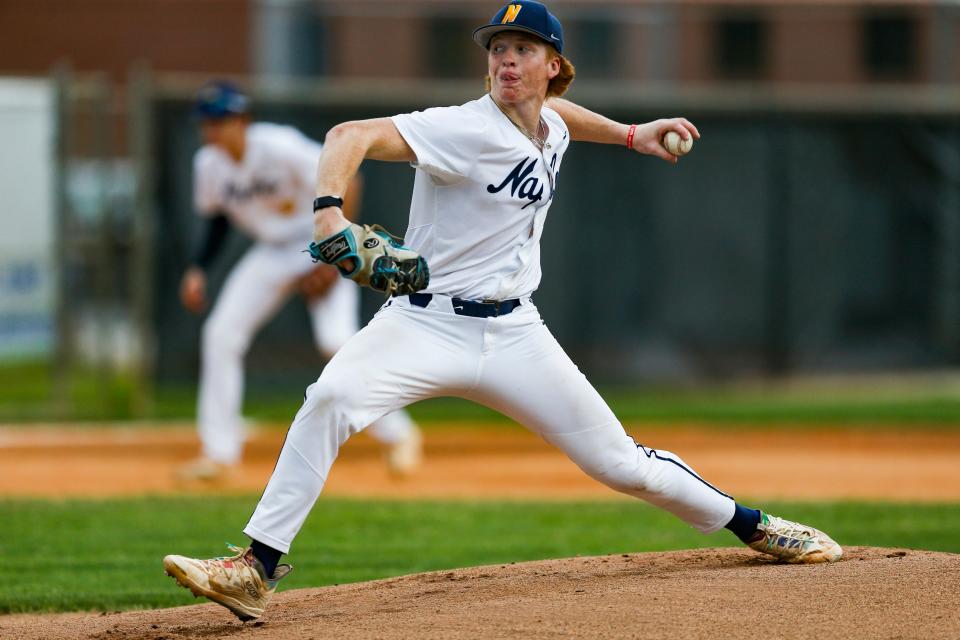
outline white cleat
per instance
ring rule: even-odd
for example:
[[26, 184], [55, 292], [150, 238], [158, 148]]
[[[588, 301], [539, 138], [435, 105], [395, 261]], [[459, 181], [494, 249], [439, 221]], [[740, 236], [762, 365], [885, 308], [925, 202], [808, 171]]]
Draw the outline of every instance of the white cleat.
[[842, 548], [825, 533], [810, 527], [761, 512], [761, 520], [757, 527], [757, 532], [748, 546], [756, 551], [767, 554], [787, 563], [819, 563], [834, 562], [842, 558]]
[[176, 472], [176, 476], [179, 481], [186, 482], [220, 482], [228, 480], [236, 474], [237, 466], [216, 461], [206, 457], [198, 457], [180, 467]]
[[182, 586], [188, 589], [196, 596], [203, 596], [227, 608], [243, 622], [258, 618], [262, 615], [270, 597], [275, 591], [278, 581], [290, 573], [292, 567], [288, 564], [278, 565], [272, 578], [266, 578], [263, 564], [254, 557], [251, 550], [227, 545], [237, 556], [200, 560], [177, 555], [169, 555], [164, 558], [163, 564], [166, 574], [172, 577]]
[[388, 444], [386, 450], [386, 461], [389, 472], [396, 476], [409, 476], [419, 468], [423, 458], [423, 444], [421, 432], [414, 428], [406, 438], [397, 442]]

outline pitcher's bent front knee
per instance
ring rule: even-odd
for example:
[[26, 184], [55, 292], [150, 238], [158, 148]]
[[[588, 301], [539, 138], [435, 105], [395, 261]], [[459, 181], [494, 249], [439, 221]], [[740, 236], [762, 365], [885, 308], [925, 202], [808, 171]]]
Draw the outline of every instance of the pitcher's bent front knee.
[[304, 402], [295, 419], [288, 436], [296, 441], [302, 439], [316, 442], [319, 437], [324, 441], [323, 445], [338, 450], [348, 438], [363, 429], [369, 422], [370, 411], [365, 407], [364, 390], [361, 386], [325, 373], [316, 382], [307, 388]]

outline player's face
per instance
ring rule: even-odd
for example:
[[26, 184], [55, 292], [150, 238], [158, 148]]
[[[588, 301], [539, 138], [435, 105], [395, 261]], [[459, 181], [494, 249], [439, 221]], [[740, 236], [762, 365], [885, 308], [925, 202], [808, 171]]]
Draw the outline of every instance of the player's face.
[[544, 99], [549, 81], [560, 72], [560, 62], [556, 55], [551, 55], [552, 47], [534, 37], [521, 32], [506, 32], [495, 35], [491, 40], [488, 56], [488, 71], [491, 81], [491, 93], [499, 103], [517, 103], [535, 98]]
[[244, 144], [247, 119], [241, 116], [228, 117], [202, 120], [200, 124], [201, 136], [204, 143], [217, 146], [230, 153], [235, 153], [237, 149], [242, 149]]

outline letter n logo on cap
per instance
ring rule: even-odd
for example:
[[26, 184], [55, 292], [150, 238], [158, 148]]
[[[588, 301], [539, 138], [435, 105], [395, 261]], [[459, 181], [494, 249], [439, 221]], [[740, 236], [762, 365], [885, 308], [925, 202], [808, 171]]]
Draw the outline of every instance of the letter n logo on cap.
[[515, 21], [519, 13], [523, 7], [519, 4], [512, 4], [508, 6], [508, 7], [500, 24], [512, 23]]

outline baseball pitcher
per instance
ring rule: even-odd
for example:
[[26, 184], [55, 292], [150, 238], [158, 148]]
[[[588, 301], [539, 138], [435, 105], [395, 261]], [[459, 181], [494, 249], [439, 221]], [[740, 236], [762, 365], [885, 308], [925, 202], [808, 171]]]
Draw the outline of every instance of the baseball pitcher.
[[[635, 442], [550, 333], [532, 298], [541, 279], [540, 241], [571, 139], [613, 144], [676, 161], [660, 142], [669, 130], [686, 139], [700, 135], [691, 123], [680, 117], [635, 126], [617, 123], [559, 99], [574, 77], [574, 68], [563, 55], [564, 39], [560, 22], [540, 3], [528, 0], [510, 3], [474, 32], [474, 40], [487, 52], [489, 93], [466, 104], [338, 125], [328, 133], [317, 173], [313, 254], [321, 262], [335, 264], [343, 275], [393, 294], [372, 321], [344, 345], [309, 391], [292, 425], [274, 473], [244, 531], [253, 542], [230, 559], [198, 560], [175, 555], [164, 558], [165, 569], [182, 585], [227, 607], [242, 620], [258, 617], [290, 565], [280, 564], [317, 498], [340, 446], [371, 420], [426, 397], [457, 396], [491, 407], [541, 435], [598, 482], [667, 510], [706, 535], [726, 527], [751, 548], [791, 563], [831, 562], [841, 557], [841, 548], [823, 532], [746, 507], [705, 480], [676, 454]], [[364, 158], [410, 163], [416, 171], [408, 225], [403, 244], [377, 228], [356, 225], [343, 216], [341, 198]]]

